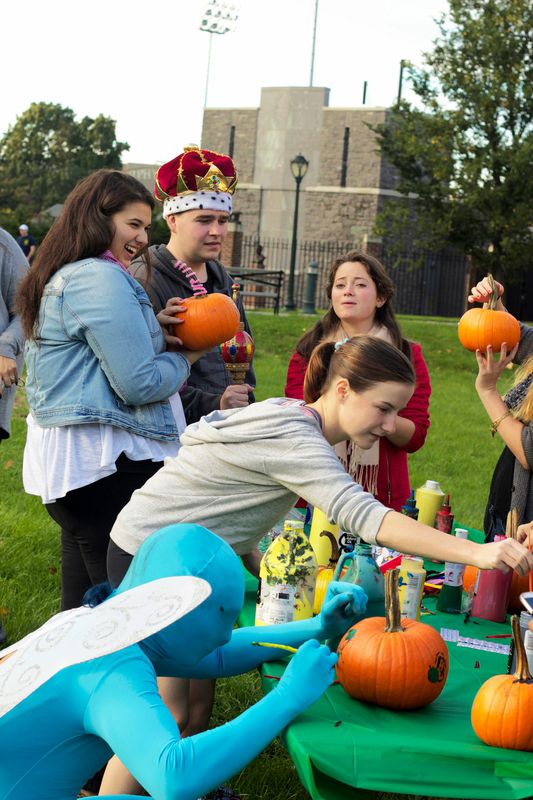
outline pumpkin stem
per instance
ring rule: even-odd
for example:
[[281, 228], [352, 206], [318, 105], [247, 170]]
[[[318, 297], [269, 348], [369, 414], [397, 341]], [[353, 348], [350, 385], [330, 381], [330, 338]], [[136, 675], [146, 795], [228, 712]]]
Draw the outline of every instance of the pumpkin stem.
[[488, 273], [487, 277], [492, 291], [490, 298], [488, 302], [488, 309], [492, 310], [496, 310], [496, 308], [499, 297], [498, 291], [492, 274]]
[[511, 621], [514, 645], [516, 650], [517, 658], [517, 665], [515, 674], [515, 678], [520, 682], [527, 682], [531, 683], [533, 680], [529, 670], [527, 658], [524, 645], [520, 633], [519, 617], [517, 615], [513, 615]]
[[506, 528], [506, 537], [515, 539], [517, 538], [518, 518], [518, 511], [516, 507], [512, 508], [507, 515]]
[[401, 612], [398, 588], [399, 582], [399, 568], [388, 570], [385, 576], [385, 594], [386, 616], [386, 623], [385, 632], [403, 632], [403, 628], [401, 624]]
[[340, 552], [337, 540], [335, 536], [329, 531], [324, 530], [320, 533], [319, 537], [325, 536], [329, 538], [331, 544], [332, 552], [329, 558], [329, 566], [334, 566], [338, 561], [340, 556]]

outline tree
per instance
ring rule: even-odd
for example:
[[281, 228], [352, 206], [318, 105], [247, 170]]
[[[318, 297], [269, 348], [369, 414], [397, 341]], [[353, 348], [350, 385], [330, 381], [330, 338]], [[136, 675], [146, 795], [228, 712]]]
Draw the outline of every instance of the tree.
[[431, 53], [424, 55], [425, 68], [408, 67], [409, 77], [418, 100], [417, 107], [403, 100], [393, 108], [388, 124], [375, 127], [383, 154], [396, 167], [399, 176], [398, 189], [406, 199], [386, 205], [378, 221], [378, 230], [399, 241], [411, 237], [417, 245], [435, 246], [451, 244], [471, 258], [477, 267], [515, 281], [529, 269], [533, 242], [533, 206], [531, 195], [533, 172], [533, 7], [530, 0], [449, 0], [449, 13], [438, 21], [440, 34]]
[[16, 121], [0, 141], [0, 221], [15, 215], [27, 219], [56, 203], [62, 203], [67, 195], [78, 181], [94, 170], [103, 167], [121, 169], [121, 153], [130, 148], [127, 144], [116, 140], [114, 120], [99, 114], [95, 119], [86, 116], [78, 123], [72, 110], [56, 104], [40, 102], [32, 104]]

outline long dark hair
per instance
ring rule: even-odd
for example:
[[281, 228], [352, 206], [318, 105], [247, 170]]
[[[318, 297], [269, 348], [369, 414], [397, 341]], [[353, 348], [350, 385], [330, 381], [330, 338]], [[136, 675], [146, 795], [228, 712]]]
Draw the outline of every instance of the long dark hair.
[[330, 341], [323, 342], [316, 347], [310, 358], [304, 381], [304, 398], [307, 403], [315, 402], [328, 388], [334, 376], [346, 378], [353, 391], [360, 393], [379, 383], [392, 382], [412, 385], [416, 384], [416, 375], [412, 364], [406, 355], [393, 345], [379, 338], [367, 335], [360, 335], [352, 338], [337, 347], [335, 343]]
[[[375, 257], [357, 250], [353, 250], [335, 260], [330, 268], [326, 282], [326, 290], [327, 298], [331, 301], [332, 291], [338, 269], [344, 264], [350, 262], [362, 263], [376, 287], [378, 297], [385, 301], [383, 305], [375, 310], [375, 319], [388, 330], [393, 344], [412, 361], [411, 345], [403, 336], [395, 315], [392, 300], [395, 290], [394, 284], [382, 263]], [[340, 320], [332, 306], [322, 319], [315, 326], [305, 333], [297, 343], [296, 351], [308, 362], [314, 349], [321, 342], [331, 337], [340, 324]]]
[[129, 204], [135, 202], [145, 203], [153, 210], [155, 203], [150, 191], [133, 176], [117, 170], [101, 169], [81, 180], [67, 197], [61, 213], [48, 232], [38, 250], [31, 267], [20, 285], [16, 303], [26, 338], [33, 337], [44, 287], [50, 278], [65, 264], [100, 255], [110, 247], [115, 232], [111, 217]]

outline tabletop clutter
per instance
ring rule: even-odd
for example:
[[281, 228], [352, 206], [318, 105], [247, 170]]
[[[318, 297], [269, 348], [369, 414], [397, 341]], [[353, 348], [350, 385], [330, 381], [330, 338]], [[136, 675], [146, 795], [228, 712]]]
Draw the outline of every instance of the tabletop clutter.
[[[274, 527], [261, 541], [262, 559], [256, 609], [256, 625], [272, 625], [308, 618], [320, 612], [330, 581], [346, 581], [361, 586], [368, 596], [366, 615], [349, 630], [340, 641], [327, 642], [339, 655], [337, 670], [339, 681], [351, 697], [401, 712], [433, 703], [444, 689], [450, 664], [447, 642], [477, 650], [509, 654], [509, 674], [494, 676], [482, 685], [472, 705], [472, 725], [476, 734], [488, 745], [533, 751], [533, 714], [529, 713], [529, 703], [533, 704], [533, 632], [528, 627], [533, 615], [521, 609], [519, 594], [529, 588], [529, 577], [496, 569], [482, 570], [455, 563], [438, 564], [366, 543], [329, 522], [320, 508], [293, 508], [288, 518]], [[437, 481], [427, 480], [406, 502], [401, 512], [449, 535], [468, 538], [470, 530], [454, 525], [450, 495], [444, 492]], [[475, 618], [502, 624], [502, 633], [475, 639]], [[463, 622], [472, 621], [472, 637], [466, 637], [454, 628], [454, 615]], [[439, 630], [420, 619], [431, 621], [434, 614], [449, 615], [449, 624]], [[510, 512], [506, 535], [516, 537], [517, 514]], [[508, 612], [521, 614], [512, 618], [511, 630], [505, 624]], [[437, 596], [435, 601], [425, 605], [426, 598]]]

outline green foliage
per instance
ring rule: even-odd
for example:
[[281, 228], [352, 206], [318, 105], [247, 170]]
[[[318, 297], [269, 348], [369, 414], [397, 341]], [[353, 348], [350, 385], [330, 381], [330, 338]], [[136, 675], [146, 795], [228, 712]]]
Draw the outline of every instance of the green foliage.
[[411, 239], [421, 246], [453, 244], [485, 272], [493, 272], [507, 279], [515, 279], [528, 269], [533, 236], [533, 205], [529, 188], [533, 177], [533, 7], [528, 0], [449, 0], [449, 12], [439, 20], [440, 37], [425, 58], [426, 67], [421, 69], [408, 65], [409, 77], [418, 100], [417, 107], [403, 101], [393, 109], [388, 123], [375, 128], [383, 154], [398, 169], [400, 193], [416, 195], [408, 200], [388, 203], [378, 221], [378, 231], [396, 240], [399, 247]]
[[127, 144], [116, 140], [114, 120], [99, 114], [96, 118], [84, 117], [78, 123], [72, 110], [56, 104], [40, 102], [31, 104], [25, 112], [21, 114], [0, 141], [0, 223], [12, 230], [24, 219], [30, 224], [31, 218], [56, 203], [62, 203], [65, 197], [79, 180], [98, 168], [121, 168], [121, 153], [130, 148]]

